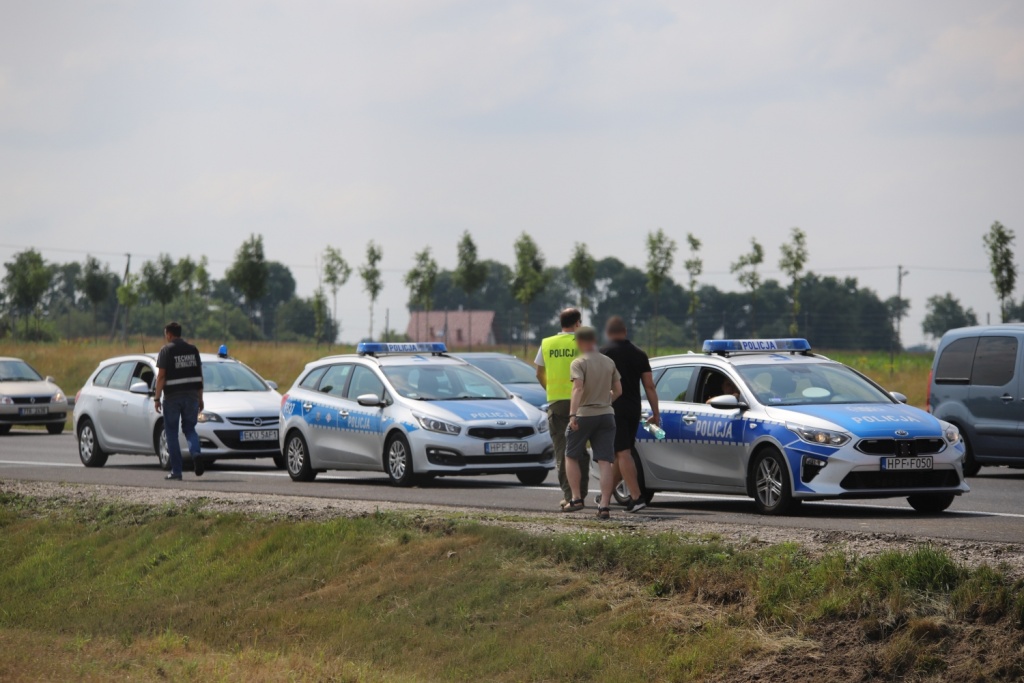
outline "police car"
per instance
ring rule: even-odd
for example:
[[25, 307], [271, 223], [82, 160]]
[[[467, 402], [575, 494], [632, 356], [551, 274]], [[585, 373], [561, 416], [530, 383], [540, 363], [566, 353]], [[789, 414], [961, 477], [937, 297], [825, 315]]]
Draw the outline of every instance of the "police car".
[[523, 484], [536, 485], [544, 481], [555, 462], [545, 414], [511, 393], [493, 378], [464, 361], [448, 356], [444, 343], [360, 343], [355, 355], [331, 356], [309, 364], [281, 402], [281, 445], [289, 475], [296, 481], [312, 481], [318, 473], [329, 469], [384, 471], [394, 485], [410, 486], [427, 477], [450, 475], [515, 474]]
[[651, 361], [665, 435], [662, 441], [640, 428], [635, 452], [646, 498], [658, 490], [749, 495], [763, 514], [784, 514], [803, 500], [906, 497], [913, 508], [927, 514], [947, 509], [957, 495], [970, 491], [963, 478], [964, 446], [957, 428], [905, 403], [903, 395], [889, 393], [857, 371], [814, 353], [805, 339], [771, 340], [706, 340], [702, 353], [656, 358]]

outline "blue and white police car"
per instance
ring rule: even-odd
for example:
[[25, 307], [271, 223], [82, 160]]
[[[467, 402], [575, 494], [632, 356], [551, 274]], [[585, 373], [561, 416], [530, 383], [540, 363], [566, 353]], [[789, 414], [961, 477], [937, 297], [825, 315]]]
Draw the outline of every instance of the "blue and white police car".
[[447, 355], [444, 343], [360, 343], [356, 354], [326, 357], [309, 364], [282, 400], [280, 439], [288, 473], [294, 481], [312, 481], [318, 473], [329, 469], [384, 471], [394, 485], [409, 486], [432, 476], [498, 474], [515, 474], [524, 485], [540, 485], [555, 466], [546, 415], [509, 391], [488, 375], [464, 361]]
[[948, 509], [956, 496], [969, 491], [961, 471], [965, 450], [957, 428], [905, 403], [905, 397], [888, 392], [855, 370], [814, 353], [805, 339], [713, 340], [704, 342], [703, 353], [656, 358], [651, 361], [666, 439], [658, 440], [645, 430], [638, 430], [636, 453], [645, 497], [661, 491], [750, 495], [762, 514], [784, 514], [805, 500], [906, 497], [913, 508], [927, 514]]

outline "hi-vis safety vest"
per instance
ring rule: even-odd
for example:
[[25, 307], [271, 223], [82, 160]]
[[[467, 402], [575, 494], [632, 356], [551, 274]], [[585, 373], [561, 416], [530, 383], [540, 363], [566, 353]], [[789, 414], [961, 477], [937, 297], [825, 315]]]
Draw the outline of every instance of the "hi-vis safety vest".
[[572, 383], [570, 377], [570, 367], [578, 352], [574, 333], [563, 333], [543, 339], [541, 347], [543, 356], [546, 379], [547, 400], [551, 402], [571, 399], [572, 389]]

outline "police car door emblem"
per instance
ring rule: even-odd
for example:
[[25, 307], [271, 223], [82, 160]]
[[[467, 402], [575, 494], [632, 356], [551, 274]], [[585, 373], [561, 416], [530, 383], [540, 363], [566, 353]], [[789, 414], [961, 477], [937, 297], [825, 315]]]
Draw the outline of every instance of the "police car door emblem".
[[909, 432], [906, 430], [901, 429], [895, 431], [895, 435], [898, 437], [904, 437], [909, 436]]
[[253, 419], [253, 425], [258, 427], [262, 426], [263, 422], [261, 418], [257, 417]]

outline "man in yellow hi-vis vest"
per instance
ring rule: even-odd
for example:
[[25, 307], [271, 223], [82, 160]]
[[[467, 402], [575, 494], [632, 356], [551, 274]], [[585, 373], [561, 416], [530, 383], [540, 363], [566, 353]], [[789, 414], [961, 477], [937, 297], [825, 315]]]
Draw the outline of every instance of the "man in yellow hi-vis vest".
[[[563, 492], [562, 508], [574, 497], [566, 477], [565, 468], [566, 434], [568, 429], [572, 383], [570, 376], [570, 367], [578, 352], [574, 332], [581, 326], [582, 318], [580, 311], [574, 308], [567, 308], [560, 313], [561, 333], [545, 338], [542, 342], [535, 360], [537, 378], [547, 390], [549, 428], [554, 448], [559, 484]], [[586, 498], [589, 479], [589, 461], [581, 462], [581, 478], [582, 496]]]

